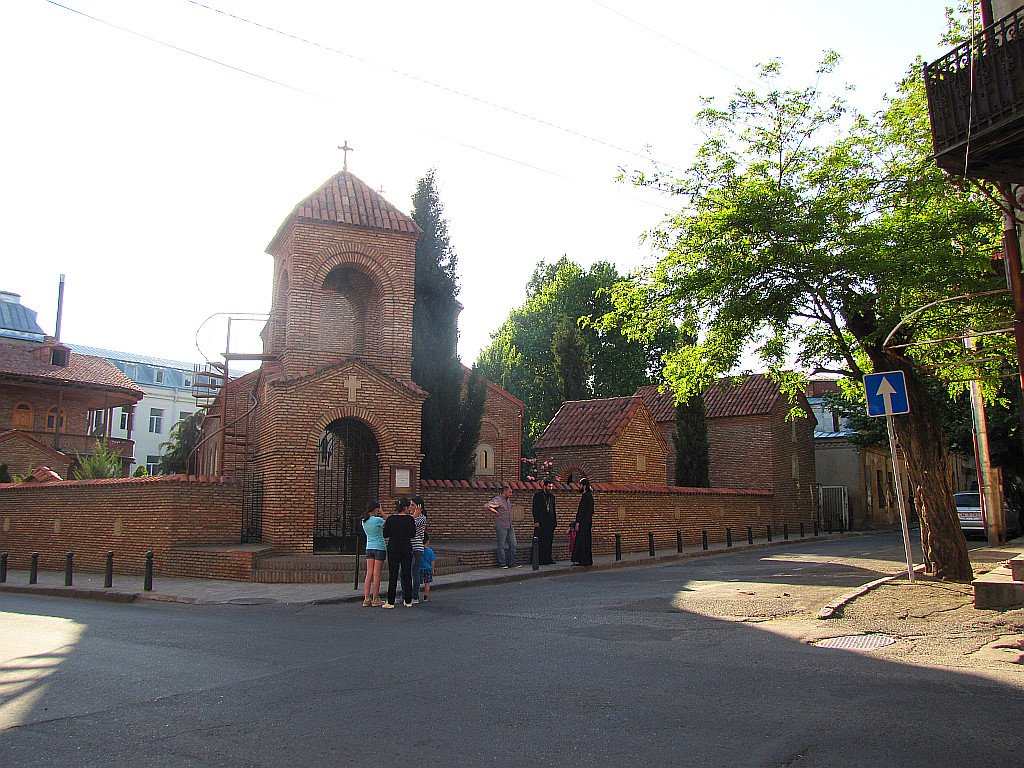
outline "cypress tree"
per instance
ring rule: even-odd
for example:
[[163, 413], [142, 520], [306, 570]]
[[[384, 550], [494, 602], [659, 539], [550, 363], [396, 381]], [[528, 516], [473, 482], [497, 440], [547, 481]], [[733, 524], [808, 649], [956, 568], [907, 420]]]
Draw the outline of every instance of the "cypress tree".
[[696, 394], [684, 402], [676, 405], [676, 431], [673, 437], [676, 450], [675, 481], [677, 486], [692, 487], [710, 487], [709, 468], [709, 443], [704, 402], [702, 396]]
[[578, 325], [571, 317], [563, 316], [557, 323], [552, 337], [551, 348], [561, 401], [586, 399], [589, 395], [587, 386], [588, 358], [586, 343]]
[[421, 432], [421, 449], [424, 455], [421, 471], [423, 479], [468, 479], [473, 473], [475, 448], [479, 438], [486, 384], [472, 374], [468, 376], [457, 355], [458, 317], [462, 308], [458, 300], [457, 257], [449, 239], [448, 228], [436, 189], [434, 170], [432, 169], [418, 182], [413, 198], [413, 218], [423, 231], [415, 250], [415, 298], [413, 312], [413, 380], [429, 394], [423, 408]]

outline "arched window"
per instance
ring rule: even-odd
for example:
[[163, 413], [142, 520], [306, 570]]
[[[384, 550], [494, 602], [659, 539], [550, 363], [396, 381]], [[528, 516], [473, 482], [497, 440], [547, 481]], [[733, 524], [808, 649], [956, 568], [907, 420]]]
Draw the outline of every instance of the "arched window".
[[476, 447], [476, 475], [492, 475], [495, 473], [494, 462], [494, 448], [488, 444], [482, 443]]
[[58, 415], [58, 406], [54, 405], [47, 411], [46, 424], [46, 430], [52, 432], [58, 431], [62, 433], [66, 432], [66, 410], [60, 407]]
[[12, 414], [12, 429], [33, 430], [34, 412], [32, 405], [26, 402], [16, 404]]

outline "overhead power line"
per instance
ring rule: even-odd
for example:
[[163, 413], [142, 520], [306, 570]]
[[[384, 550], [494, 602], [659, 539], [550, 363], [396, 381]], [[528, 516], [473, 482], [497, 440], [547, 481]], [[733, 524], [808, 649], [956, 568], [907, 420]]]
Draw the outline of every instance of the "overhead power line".
[[[227, 69], [331, 104], [341, 105], [337, 99], [314, 92], [226, 62], [142, 33], [53, 0], [45, 0], [48, 4], [78, 16], [172, 50]], [[417, 128], [411, 128], [416, 132], [532, 170], [592, 189], [592, 185], [579, 179], [521, 160], [443, 135]], [[616, 195], [669, 212], [676, 212], [675, 208], [615, 191]], [[210, 8], [219, 13], [223, 13], [216, 9]]]

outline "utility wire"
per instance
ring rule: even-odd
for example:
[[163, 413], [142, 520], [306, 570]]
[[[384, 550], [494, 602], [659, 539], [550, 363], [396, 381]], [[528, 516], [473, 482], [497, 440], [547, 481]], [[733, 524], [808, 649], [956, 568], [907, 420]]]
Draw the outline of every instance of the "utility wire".
[[689, 47], [653, 28], [597, 0], [590, 0], [596, 5], [612, 13], [662, 39], [702, 59], [715, 66], [748, 82], [757, 84], [751, 78], [738, 72], [694, 49]]
[[[322, 101], [340, 106], [337, 100], [228, 63], [144, 34], [53, 0], [45, 0], [48, 4], [84, 18], [181, 53], [230, 70]], [[418, 133], [499, 159], [585, 187], [591, 187], [591, 185], [579, 179], [465, 142], [418, 128], [412, 128]], [[669, 212], [676, 212], [675, 208], [615, 191], [614, 194]], [[210, 9], [220, 13], [218, 9]]]
[[[227, 17], [263, 30], [358, 62], [466, 99], [567, 134], [632, 156], [648, 162], [652, 159], [648, 156], [571, 128], [565, 127], [551, 121], [437, 82], [425, 78], [333, 47], [253, 20], [196, 0], [186, 0], [189, 4]], [[665, 164], [663, 167], [678, 171], [682, 169]]]

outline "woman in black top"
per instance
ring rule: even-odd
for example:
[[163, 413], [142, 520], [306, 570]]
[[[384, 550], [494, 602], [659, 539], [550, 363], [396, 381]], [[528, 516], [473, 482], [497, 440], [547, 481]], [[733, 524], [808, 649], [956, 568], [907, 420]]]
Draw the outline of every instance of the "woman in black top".
[[381, 533], [387, 541], [387, 553], [389, 573], [387, 599], [382, 608], [394, 608], [400, 569], [403, 593], [406, 597], [405, 606], [411, 606], [412, 586], [411, 570], [413, 555], [412, 542], [416, 532], [415, 522], [409, 514], [410, 499], [403, 497], [396, 504], [395, 512], [386, 519]]
[[580, 482], [582, 492], [574, 525], [576, 532], [576, 536], [571, 558], [574, 565], [589, 566], [593, 565], [592, 546], [592, 527], [594, 511], [594, 499], [588, 478], [582, 478]]

